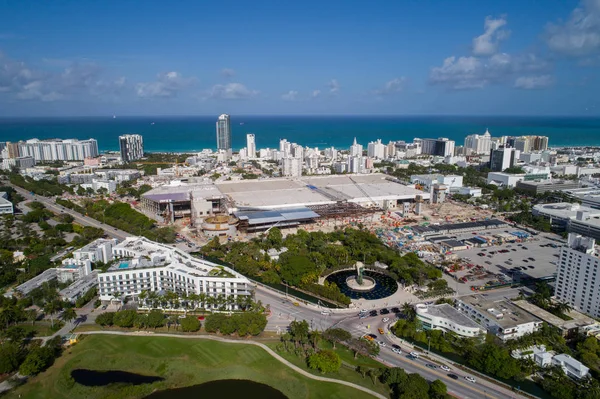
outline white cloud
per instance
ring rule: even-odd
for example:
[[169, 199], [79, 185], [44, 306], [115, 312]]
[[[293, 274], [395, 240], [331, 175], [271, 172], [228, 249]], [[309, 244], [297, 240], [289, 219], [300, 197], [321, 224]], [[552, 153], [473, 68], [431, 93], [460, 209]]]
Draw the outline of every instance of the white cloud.
[[546, 27], [546, 42], [549, 48], [554, 52], [574, 57], [587, 56], [600, 52], [600, 0], [582, 0], [576, 9], [574, 9], [567, 20], [555, 24], [551, 23]]
[[383, 88], [376, 90], [374, 94], [381, 95], [388, 95], [400, 92], [404, 89], [404, 87], [406, 80], [404, 76], [399, 78], [395, 78], [389, 81], [384, 84]]
[[316, 89], [312, 91], [311, 96], [312, 98], [316, 98], [320, 96], [321, 92], [321, 90]]
[[136, 84], [136, 93], [138, 97], [145, 98], [170, 98], [176, 96], [178, 92], [195, 84], [197, 80], [193, 77], [189, 78], [185, 78], [178, 72], [172, 71], [170, 72], [158, 74], [156, 81], [150, 82], [144, 82]]
[[454, 56], [446, 58], [441, 66], [432, 68], [430, 72], [429, 80], [431, 84], [445, 86], [454, 89], [480, 89], [492, 84], [500, 84], [512, 82], [516, 78], [525, 73], [539, 72], [548, 69], [548, 64], [532, 54], [514, 56], [504, 53], [499, 53], [489, 57], [483, 58], [471, 56], [463, 57], [458, 58]]
[[509, 31], [501, 29], [507, 22], [506, 18], [503, 17], [496, 19], [489, 16], [485, 18], [484, 27], [484, 34], [474, 38], [472, 44], [472, 50], [474, 55], [490, 55], [494, 54], [498, 51], [499, 43], [508, 37], [510, 33]]
[[208, 95], [209, 98], [218, 99], [245, 99], [252, 98], [258, 95], [260, 91], [248, 89], [245, 85], [239, 83], [229, 83], [224, 85], [218, 84], [212, 87], [209, 92]]
[[339, 92], [340, 88], [340, 86], [337, 80], [336, 79], [332, 79], [328, 84], [329, 90], [331, 94], [336, 94]]
[[540, 75], [538, 76], [525, 76], [519, 77], [515, 80], [514, 87], [516, 88], [528, 90], [535, 89], [540, 89], [548, 87], [553, 84], [553, 79], [551, 75]]
[[25, 63], [12, 60], [0, 52], [0, 92], [21, 100], [38, 100], [46, 102], [72, 98], [80, 98], [84, 96], [102, 96], [116, 94], [123, 88], [125, 81], [121, 78], [114, 81], [108, 81], [102, 78], [102, 68], [92, 63], [71, 63], [60, 73], [31, 69]]
[[298, 96], [298, 91], [292, 90], [291, 90], [281, 95], [281, 98], [286, 101], [292, 101], [296, 100], [297, 94]]
[[221, 71], [221, 75], [226, 78], [230, 78], [234, 76], [235, 76], [235, 70], [234, 70], [230, 68], [223, 68]]

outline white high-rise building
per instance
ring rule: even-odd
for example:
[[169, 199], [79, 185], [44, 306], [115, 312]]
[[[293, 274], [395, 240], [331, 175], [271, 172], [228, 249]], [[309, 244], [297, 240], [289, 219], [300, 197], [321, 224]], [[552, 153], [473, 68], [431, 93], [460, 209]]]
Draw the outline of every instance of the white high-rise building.
[[488, 154], [492, 147], [492, 141], [491, 136], [488, 130], [486, 128], [486, 132], [482, 135], [474, 134], [465, 137], [464, 147], [471, 149], [474, 153], [479, 154]]
[[45, 140], [31, 139], [26, 141], [17, 143], [18, 151], [19, 156], [23, 157], [32, 156], [36, 162], [53, 161], [82, 161], [86, 158], [96, 158], [99, 154], [97, 141], [94, 139], [83, 140], [71, 139], [64, 140], [58, 139]]
[[289, 177], [302, 177], [302, 171], [303, 163], [302, 159], [298, 158], [290, 157], [286, 157], [281, 160], [282, 175]]
[[291, 147], [291, 154], [293, 157], [303, 159], [304, 157], [304, 150], [303, 146], [293, 143]]
[[292, 144], [285, 139], [281, 139], [280, 142], [279, 149], [282, 158], [287, 158], [285, 157], [291, 156], [291, 152]]
[[337, 158], [337, 150], [333, 147], [329, 147], [331, 148], [327, 148], [324, 150], [324, 154], [325, 158], [333, 160], [336, 160]]
[[357, 141], [355, 137], [354, 140], [353, 144], [350, 148], [350, 155], [351, 157], [356, 156], [362, 156], [363, 154], [363, 146], [359, 144], [357, 144]]
[[222, 150], [229, 151], [232, 149], [231, 134], [230, 116], [226, 114], [221, 114], [218, 118], [216, 125], [217, 150]]
[[119, 143], [121, 158], [122, 162], [125, 163], [142, 158], [144, 155], [143, 143], [143, 139], [141, 135], [137, 134], [128, 134], [119, 136]]
[[495, 172], [501, 172], [508, 168], [513, 167], [515, 163], [515, 159], [519, 159], [514, 148], [509, 148], [503, 147], [491, 151], [490, 156], [490, 169]]
[[557, 270], [555, 296], [558, 301], [567, 303], [576, 309], [593, 317], [600, 317], [600, 278], [598, 274], [600, 267], [599, 249], [595, 244], [595, 239], [571, 233], [569, 233], [567, 245], [561, 248]]
[[352, 156], [348, 158], [347, 162], [348, 166], [347, 171], [350, 173], [364, 173], [366, 169], [366, 157], [360, 156]]
[[256, 152], [255, 135], [250, 133], [248, 134], [247, 135], [247, 147], [246, 145], [247, 152], [247, 156], [252, 159], [256, 157]]
[[382, 143], [380, 139], [379, 139], [375, 142], [370, 142], [368, 145], [368, 156], [372, 158], [379, 159], [385, 159], [387, 156], [387, 146], [383, 144]]

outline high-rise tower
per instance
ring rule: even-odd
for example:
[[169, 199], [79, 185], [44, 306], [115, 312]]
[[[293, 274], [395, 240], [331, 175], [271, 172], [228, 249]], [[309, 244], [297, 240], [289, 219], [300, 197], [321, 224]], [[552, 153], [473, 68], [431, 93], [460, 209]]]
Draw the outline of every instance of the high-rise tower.
[[217, 150], [231, 150], [231, 133], [230, 116], [226, 114], [221, 114], [217, 119], [216, 126]]
[[250, 158], [255, 158], [256, 156], [256, 152], [255, 135], [250, 133], [248, 134], [247, 135], [247, 156]]
[[135, 134], [127, 134], [125, 135], [119, 136], [119, 144], [122, 162], [125, 163], [142, 158], [144, 155], [143, 143], [143, 139], [141, 135]]

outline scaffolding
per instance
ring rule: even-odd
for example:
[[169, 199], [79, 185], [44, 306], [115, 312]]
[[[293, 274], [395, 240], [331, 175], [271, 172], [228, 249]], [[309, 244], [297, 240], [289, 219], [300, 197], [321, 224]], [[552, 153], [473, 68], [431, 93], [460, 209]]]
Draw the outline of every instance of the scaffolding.
[[351, 217], [372, 214], [379, 210], [371, 208], [366, 208], [356, 203], [344, 201], [339, 201], [333, 204], [309, 205], [308, 207], [323, 218]]

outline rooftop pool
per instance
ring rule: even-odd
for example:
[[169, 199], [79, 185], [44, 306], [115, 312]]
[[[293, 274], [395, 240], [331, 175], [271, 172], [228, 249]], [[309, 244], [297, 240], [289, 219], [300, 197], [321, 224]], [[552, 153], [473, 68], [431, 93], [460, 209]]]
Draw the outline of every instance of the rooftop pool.
[[125, 269], [129, 267], [129, 263], [127, 262], [122, 262], [120, 263], [118, 268], [121, 269]]

